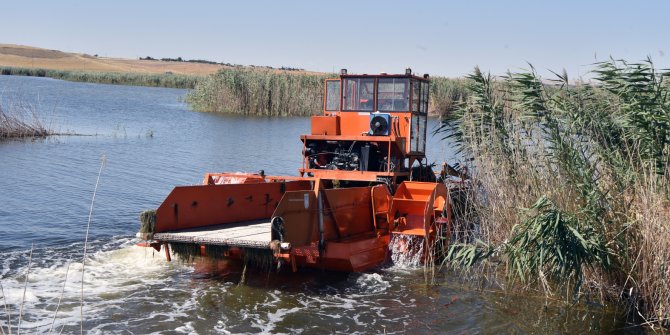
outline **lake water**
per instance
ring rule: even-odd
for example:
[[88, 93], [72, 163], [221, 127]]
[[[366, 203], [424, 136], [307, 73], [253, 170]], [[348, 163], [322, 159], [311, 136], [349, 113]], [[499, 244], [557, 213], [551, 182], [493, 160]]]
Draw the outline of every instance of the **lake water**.
[[[503, 333], [634, 333], [640, 330], [623, 326], [609, 307], [582, 304], [569, 308], [540, 297], [506, 295], [499, 292], [474, 289], [453, 272], [438, 273], [435, 284], [426, 286], [422, 269], [393, 266], [362, 274], [345, 274], [308, 271], [300, 275], [251, 273], [245, 285], [238, 285], [239, 278], [216, 276], [192, 264], [166, 262], [162, 253], [134, 246], [140, 211], [157, 207], [175, 185], [198, 184], [205, 172], [265, 170], [267, 174], [297, 174], [302, 148], [299, 135], [310, 130], [309, 118], [264, 119], [235, 117], [193, 112], [182, 101], [185, 90], [74, 83], [43, 78], [0, 76], [0, 97], [5, 107], [18, 104], [29, 105], [56, 131], [75, 135], [55, 136], [45, 140], [0, 142], [0, 325], [6, 332], [8, 324], [29, 333], [48, 333], [53, 326], [54, 332], [79, 333], [81, 318], [82, 256], [90, 203], [103, 157], [105, 161], [93, 210], [83, 286], [83, 325], [86, 333], [117, 334], [304, 333], [390, 334], [411, 332], [424, 334]], [[455, 160], [447, 144], [433, 137], [429, 141], [429, 161]]]

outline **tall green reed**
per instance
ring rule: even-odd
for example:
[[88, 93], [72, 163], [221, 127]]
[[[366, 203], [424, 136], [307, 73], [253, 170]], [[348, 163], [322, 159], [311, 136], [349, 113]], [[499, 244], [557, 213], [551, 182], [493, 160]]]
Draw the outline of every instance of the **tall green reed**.
[[457, 143], [458, 148], [473, 162], [473, 178], [477, 196], [470, 197], [477, 224], [468, 241], [453, 244], [445, 261], [458, 266], [488, 263], [501, 267], [511, 283], [521, 283], [520, 288], [539, 287], [549, 294], [564, 289], [569, 299], [579, 297], [584, 293], [598, 293], [602, 299], [624, 299], [649, 320], [662, 321], [670, 315], [668, 294], [658, 294], [670, 289], [670, 279], [658, 274], [668, 272], [662, 265], [651, 271], [647, 264], [665, 264], [670, 258], [670, 247], [652, 242], [670, 238], [670, 231], [659, 223], [669, 215], [666, 210], [655, 213], [649, 210], [649, 203], [666, 203], [670, 193], [666, 174], [670, 128], [669, 87], [662, 81], [669, 73], [657, 71], [650, 60], [637, 63], [612, 60], [595, 64], [593, 85], [572, 84], [564, 72], [549, 80], [542, 80], [533, 69], [496, 78], [484, 74], [477, 69], [469, 76], [470, 92], [467, 100], [456, 112], [446, 117], [438, 131]]
[[324, 74], [299, 74], [267, 69], [240, 68], [221, 69], [214, 75], [208, 77], [197, 85], [194, 91], [190, 92], [186, 100], [197, 110], [201, 111], [260, 116], [298, 116], [309, 115], [322, 109], [323, 85], [323, 80], [333, 76]]

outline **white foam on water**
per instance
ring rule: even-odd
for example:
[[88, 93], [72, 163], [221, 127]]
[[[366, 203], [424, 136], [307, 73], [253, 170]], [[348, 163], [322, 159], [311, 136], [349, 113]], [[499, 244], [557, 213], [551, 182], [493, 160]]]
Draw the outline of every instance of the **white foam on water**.
[[[398, 324], [408, 316], [396, 314], [403, 304], [389, 293], [397, 279], [393, 272], [351, 274], [346, 282], [319, 288], [315, 291], [288, 292], [282, 289], [249, 286], [238, 290], [237, 285], [193, 278], [194, 268], [177, 262], [166, 262], [164, 253], [133, 245], [134, 240], [128, 239], [92, 248], [101, 251], [93, 252], [87, 257], [84, 282], [84, 313], [86, 333], [95, 334], [117, 333], [125, 330], [153, 334], [167, 332], [184, 334], [213, 333], [229, 334], [234, 333], [297, 333], [314, 329], [335, 329], [353, 334], [362, 329], [378, 329], [383, 324]], [[55, 325], [56, 333], [65, 325], [65, 333], [79, 331], [81, 282], [81, 256], [69, 262], [66, 254], [56, 251], [60, 259], [33, 264], [26, 294], [22, 331], [28, 333], [48, 333], [67, 271], [67, 282]], [[23, 263], [15, 260], [11, 263], [15, 268], [2, 281], [12, 308], [14, 331], [16, 326], [18, 310], [23, 294], [23, 274], [27, 265], [27, 259]], [[231, 299], [241, 303], [232, 310], [208, 309], [211, 299]], [[297, 323], [293, 320], [305, 320], [307, 314], [316, 321], [316, 325]], [[0, 324], [6, 323], [4, 311], [0, 309]], [[17, 259], [27, 258], [27, 253], [23, 252], [15, 255]], [[70, 247], [70, 254], [76, 254], [79, 245]]]
[[356, 279], [356, 286], [360, 288], [364, 292], [367, 294], [378, 294], [383, 292], [387, 290], [391, 285], [390, 281], [385, 280], [381, 274], [377, 273], [365, 273]]
[[213, 330], [218, 333], [225, 334], [232, 334], [231, 332], [227, 330], [226, 322], [222, 320], [219, 320]]
[[287, 315], [298, 312], [303, 309], [298, 307], [294, 307], [292, 308], [280, 308], [273, 312], [267, 312], [267, 318], [265, 322], [257, 322], [260, 320], [254, 320], [252, 326], [260, 329], [259, 334], [276, 334], [272, 331], [276, 328], [277, 323], [282, 322]]
[[328, 296], [328, 299], [317, 297], [312, 297], [308, 300], [304, 301], [306, 307], [315, 307], [319, 310], [331, 309], [338, 310], [338, 309], [345, 310], [352, 310], [362, 306], [366, 306], [366, 302], [352, 298], [348, 297], [344, 297], [338, 294]]
[[193, 322], [186, 322], [183, 326], [179, 327], [178, 327], [174, 330], [178, 333], [180, 333], [192, 335], [198, 335], [198, 334], [195, 330], [194, 325], [193, 327]]
[[389, 244], [389, 249], [391, 253], [392, 267], [398, 269], [408, 269], [420, 267], [424, 251], [424, 247], [425, 245], [424, 238], [419, 236], [398, 234], [393, 234]]
[[[1, 279], [4, 292], [2, 303], [6, 300], [12, 316], [11, 324], [15, 330], [18, 324], [18, 315], [22, 304], [24, 309], [21, 325], [22, 330], [45, 332], [50, 328], [59, 299], [62, 298], [54, 328], [57, 332], [63, 325], [77, 325], [80, 321], [80, 304], [82, 285], [82, 268], [84, 268], [84, 317], [87, 322], [109, 316], [109, 311], [122, 310], [130, 297], [139, 301], [151, 300], [146, 290], [152, 287], [163, 287], [169, 291], [169, 283], [173, 278], [174, 271], [190, 270], [177, 262], [167, 263], [163, 253], [150, 248], [135, 246], [130, 238], [122, 243], [120, 248], [107, 251], [99, 251], [87, 256], [85, 268], [82, 264], [81, 257], [69, 261], [65, 259], [52, 262], [49, 266], [32, 265], [30, 269], [24, 298], [24, 283], [27, 264], [13, 276]], [[165, 311], [165, 318], [169, 320], [191, 308], [182, 304], [174, 304], [171, 310]], [[7, 327], [6, 314], [3, 307], [0, 311], [0, 325]], [[67, 280], [63, 290], [63, 284], [67, 274]], [[97, 328], [92, 328], [90, 332], [95, 333]], [[3, 273], [10, 273], [3, 268]]]

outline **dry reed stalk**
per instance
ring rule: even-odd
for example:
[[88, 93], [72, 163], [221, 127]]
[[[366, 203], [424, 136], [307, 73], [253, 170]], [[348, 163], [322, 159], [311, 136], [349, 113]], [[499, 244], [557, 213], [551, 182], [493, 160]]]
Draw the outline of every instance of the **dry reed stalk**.
[[670, 249], [667, 244], [670, 239], [670, 201], [668, 197], [668, 178], [659, 179], [654, 178], [654, 172], [648, 172], [645, 178], [632, 187], [636, 197], [632, 200], [631, 220], [635, 226], [636, 234], [630, 236], [631, 254], [636, 255], [635, 259], [629, 267], [625, 285], [621, 288], [623, 293], [646, 303], [641, 309], [652, 313], [646, 317], [655, 319], [667, 326], [670, 320]]
[[[622, 299], [648, 325], [670, 325], [670, 248], [667, 243], [670, 239], [670, 186], [668, 168], [670, 148], [670, 87], [662, 81], [669, 73], [657, 73], [649, 60], [636, 64], [614, 61], [598, 64], [595, 72], [601, 87], [569, 85], [566, 75], [557, 74], [559, 85], [545, 85], [533, 72], [508, 74], [500, 84], [477, 70], [470, 77], [473, 82], [470, 98], [462, 110], [451, 119], [453, 136], [472, 160], [474, 194], [470, 208], [477, 225], [461, 225], [460, 238], [471, 245], [456, 244], [449, 253], [452, 264], [471, 265], [487, 257], [495, 257], [488, 264], [503, 264], [509, 279], [521, 279], [521, 285], [511, 285], [524, 290], [537, 289], [551, 295], [564, 289], [566, 300], [577, 299], [585, 294], [598, 295], [602, 301]], [[544, 199], [542, 207], [537, 207], [536, 199]], [[520, 211], [532, 206], [535, 211]], [[564, 251], [555, 255], [553, 249]]]
[[20, 334], [21, 328], [22, 318], [25, 299], [28, 283], [29, 276], [32, 263], [32, 258], [34, 246], [32, 244], [30, 252], [28, 266], [27, 268], [25, 277], [23, 294], [18, 317], [17, 335]]
[[[7, 316], [7, 324], [8, 334], [11, 335], [11, 312], [7, 303], [6, 298], [4, 291], [4, 285], [3, 287], [2, 282], [0, 279], [0, 293], [2, 293], [3, 301], [5, 312]], [[0, 327], [0, 328], [4, 328], [2, 327]], [[4, 329], [3, 332], [4, 334]]]
[[92, 217], [93, 210], [96, 196], [100, 180], [101, 175], [106, 163], [106, 157], [104, 154], [101, 159], [101, 162], [94, 190], [91, 201], [87, 223], [84, 245], [83, 249], [82, 264], [81, 285], [80, 308], [80, 319], [81, 317], [80, 328], [81, 334], [83, 335], [84, 331], [84, 315], [83, 311], [84, 303], [84, 282], [85, 270], [87, 251], [87, 245]]
[[7, 112], [0, 104], [0, 140], [5, 139], [12, 138], [45, 137], [54, 133], [49, 129], [47, 129], [36, 115], [35, 108], [28, 106], [16, 106], [12, 108], [12, 112]]
[[65, 290], [70, 266], [70, 262], [68, 262], [66, 269], [65, 277], [63, 281], [63, 285], [62, 288], [56, 308], [48, 334], [51, 334], [53, 330], [57, 316], [64, 294]]

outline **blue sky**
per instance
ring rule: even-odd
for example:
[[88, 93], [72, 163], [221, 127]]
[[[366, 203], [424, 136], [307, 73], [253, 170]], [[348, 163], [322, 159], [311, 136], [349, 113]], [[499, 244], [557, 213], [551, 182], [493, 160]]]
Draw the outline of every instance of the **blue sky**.
[[527, 67], [529, 61], [543, 74], [548, 74], [547, 69], [561, 71], [564, 67], [572, 77], [587, 76], [591, 63], [611, 57], [635, 61], [651, 56], [658, 68], [670, 68], [670, 19], [670, 2], [663, 1], [478, 1], [217, 1], [3, 1], [0, 23], [0, 43], [19, 44], [106, 56], [135, 58], [140, 56], [197, 58], [248, 65], [290, 66], [320, 71], [333, 71], [346, 66], [352, 73], [401, 72], [409, 65], [416, 72], [455, 77], [467, 74], [477, 65], [496, 74]]

